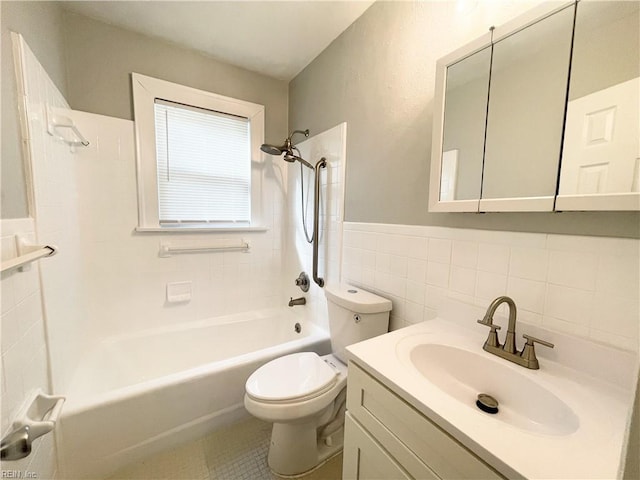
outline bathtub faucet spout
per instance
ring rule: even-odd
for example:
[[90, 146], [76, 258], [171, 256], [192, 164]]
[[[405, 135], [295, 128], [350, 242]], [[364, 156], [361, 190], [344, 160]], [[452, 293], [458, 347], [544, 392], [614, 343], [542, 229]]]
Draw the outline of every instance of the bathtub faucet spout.
[[298, 305], [305, 305], [306, 303], [306, 298], [304, 297], [302, 297], [294, 299], [291, 297], [289, 303], [288, 301], [288, 306], [291, 307]]

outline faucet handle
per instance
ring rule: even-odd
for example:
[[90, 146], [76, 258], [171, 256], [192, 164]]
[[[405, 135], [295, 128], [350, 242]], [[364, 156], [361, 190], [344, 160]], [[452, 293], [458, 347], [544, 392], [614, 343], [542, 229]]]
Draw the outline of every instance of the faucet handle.
[[534, 343], [538, 343], [545, 346], [550, 348], [554, 348], [554, 344], [537, 338], [523, 333], [523, 337], [527, 340], [520, 355], [525, 361], [525, 367], [532, 369], [539, 369], [539, 363], [536, 356], [535, 351], [535, 347]]
[[310, 285], [308, 276], [303, 270], [295, 281], [295, 285], [299, 287], [304, 292], [308, 292]]
[[490, 328], [492, 332], [501, 329], [501, 327], [490, 322], [490, 321], [483, 319], [482, 320], [478, 319], [477, 322], [478, 323], [482, 325], [486, 326]]
[[526, 341], [525, 347], [527, 345], [534, 347], [534, 342], [550, 348], [554, 348], [554, 344], [526, 334], [522, 334], [524, 339], [525, 337]]
[[495, 347], [497, 348], [501, 346], [498, 339], [497, 330], [500, 330], [501, 327], [485, 321], [483, 320], [476, 320], [480, 324], [486, 326], [490, 328], [490, 332], [488, 337], [484, 345], [485, 349], [487, 346], [491, 347]]

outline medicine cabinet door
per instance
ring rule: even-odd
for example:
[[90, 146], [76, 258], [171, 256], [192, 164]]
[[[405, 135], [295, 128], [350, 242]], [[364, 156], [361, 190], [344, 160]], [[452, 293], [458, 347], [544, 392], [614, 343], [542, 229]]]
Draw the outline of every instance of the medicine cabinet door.
[[477, 212], [481, 188], [485, 129], [491, 58], [491, 48], [489, 36], [487, 35], [472, 45], [452, 53], [438, 62], [436, 83], [437, 93], [436, 104], [443, 108], [435, 114], [441, 114], [441, 124], [436, 116], [433, 137], [430, 207], [431, 211]]
[[640, 1], [582, 2], [577, 6], [572, 65], [560, 181], [556, 210], [640, 210]]
[[570, 4], [547, 16], [533, 21], [520, 30], [513, 30], [508, 24], [495, 31], [491, 72], [483, 178], [480, 211], [552, 211], [557, 188], [568, 80], [575, 4]]

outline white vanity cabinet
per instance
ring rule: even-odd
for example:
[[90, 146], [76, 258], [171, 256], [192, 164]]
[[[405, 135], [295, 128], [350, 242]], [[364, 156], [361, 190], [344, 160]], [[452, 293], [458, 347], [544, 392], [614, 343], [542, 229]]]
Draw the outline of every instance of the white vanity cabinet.
[[403, 479], [499, 479], [503, 477], [405, 401], [351, 361], [349, 367], [343, 470], [343, 480], [357, 479], [361, 480], [384, 479], [394, 480]]

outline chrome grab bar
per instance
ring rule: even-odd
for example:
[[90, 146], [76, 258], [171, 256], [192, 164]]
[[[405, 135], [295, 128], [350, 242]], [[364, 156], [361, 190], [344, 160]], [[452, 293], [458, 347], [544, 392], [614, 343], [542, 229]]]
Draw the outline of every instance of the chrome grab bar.
[[312, 272], [315, 283], [322, 288], [324, 285], [324, 279], [318, 276], [318, 253], [320, 232], [319, 231], [319, 213], [320, 181], [320, 169], [326, 167], [326, 160], [323, 156], [315, 165], [315, 176], [314, 199], [314, 224], [313, 247], [313, 268]]

